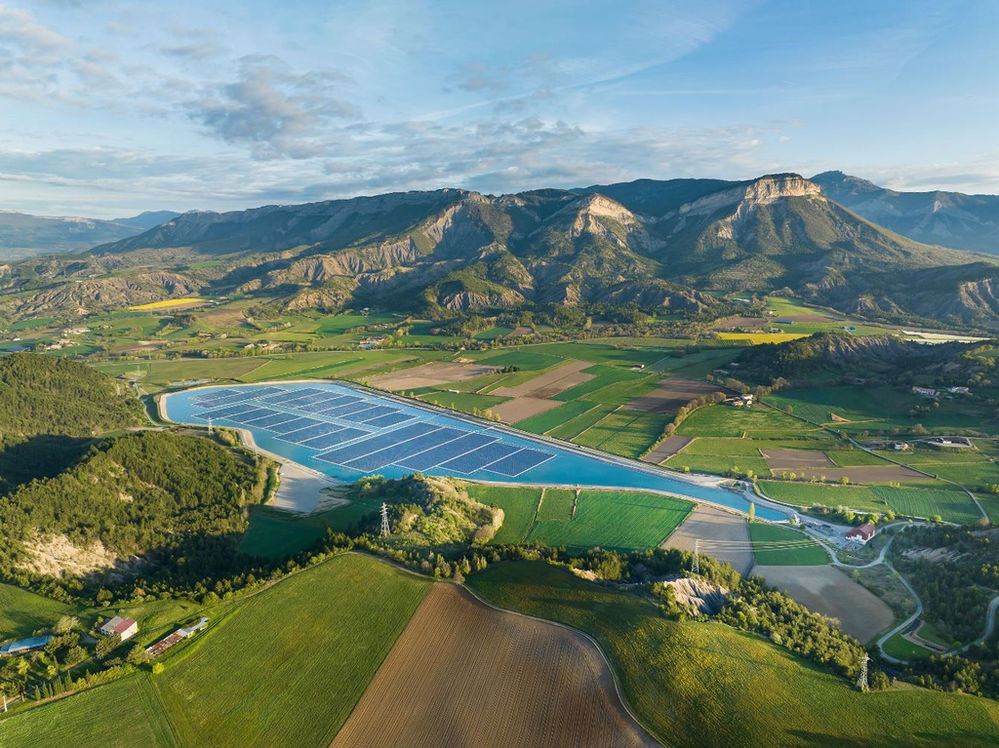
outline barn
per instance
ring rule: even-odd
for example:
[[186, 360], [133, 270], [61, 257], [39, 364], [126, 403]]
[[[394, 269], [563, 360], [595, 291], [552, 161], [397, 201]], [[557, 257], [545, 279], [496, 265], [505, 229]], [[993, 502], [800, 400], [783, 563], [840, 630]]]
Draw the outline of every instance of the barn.
[[868, 522], [852, 529], [846, 535], [846, 539], [862, 544], [866, 544], [876, 533], [876, 529], [874, 525]]
[[107, 621], [98, 628], [99, 632], [107, 637], [116, 634], [120, 636], [121, 641], [125, 641], [135, 635], [138, 631], [137, 623], [134, 619], [115, 616]]

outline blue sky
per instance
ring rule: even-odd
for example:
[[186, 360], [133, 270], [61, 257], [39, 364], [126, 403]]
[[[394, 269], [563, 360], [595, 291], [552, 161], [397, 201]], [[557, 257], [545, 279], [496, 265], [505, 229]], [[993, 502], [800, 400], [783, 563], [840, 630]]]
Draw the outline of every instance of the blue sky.
[[496, 193], [545, 186], [576, 186], [641, 178], [709, 177], [746, 178], [774, 171], [816, 172], [836, 168], [900, 189], [946, 189], [999, 194], [999, 2], [736, 0], [593, 2], [586, 0], [423, 1], [145, 2], [51, 0], [0, 4], [0, 208], [39, 213], [113, 217], [156, 208], [218, 210], [401, 190], [456, 186]]

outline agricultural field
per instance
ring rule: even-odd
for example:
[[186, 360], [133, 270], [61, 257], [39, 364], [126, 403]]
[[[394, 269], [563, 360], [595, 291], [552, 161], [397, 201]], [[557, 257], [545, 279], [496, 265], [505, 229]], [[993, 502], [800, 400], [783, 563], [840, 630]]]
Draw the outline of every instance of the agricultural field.
[[99, 746], [111, 748], [133, 748], [137, 746], [175, 746], [179, 744], [157, 694], [152, 675], [141, 673], [0, 720], [0, 744], [7, 746]]
[[974, 524], [983, 518], [981, 513], [968, 495], [957, 488], [918, 488], [875, 486], [871, 489], [876, 495], [883, 499], [900, 515], [925, 518], [941, 517], [943, 520], [960, 524]]
[[505, 511], [504, 523], [492, 543], [539, 543], [552, 547], [564, 546], [576, 550], [597, 547], [622, 550], [654, 548], [686, 519], [693, 506], [690, 502], [667, 496], [635, 491], [581, 490], [577, 501], [575, 490], [546, 488], [542, 499], [540, 489], [468, 485], [469, 494], [480, 501], [498, 506]]
[[21, 589], [11, 585], [0, 583], [0, 643], [12, 638], [30, 636], [35, 630], [52, 625], [62, 615], [72, 613], [72, 608], [68, 605]]
[[744, 516], [705, 504], [696, 504], [682, 523], [660, 546], [693, 552], [695, 548], [723, 562], [728, 563], [742, 575], [747, 575], [752, 569], [754, 562], [748, 531], [748, 522]]
[[638, 597], [583, 581], [566, 570], [535, 561], [498, 564], [468, 578], [468, 585], [489, 601], [503, 607], [566, 624], [591, 634], [607, 654], [619, 678], [625, 698], [644, 725], [664, 744], [683, 746], [703, 744], [703, 736], [711, 735], [714, 742], [731, 745], [914, 744], [931, 734], [938, 741], [990, 746], [999, 738], [999, 704], [985, 699], [908, 687], [864, 695], [846, 681], [819, 670], [761, 638], [718, 625], [664, 620], [654, 605]]
[[792, 598], [812, 610], [838, 621], [842, 630], [863, 642], [868, 642], [891, 625], [894, 619], [893, 611], [885, 602], [835, 567], [823, 565], [799, 566], [765, 566], [757, 565], [752, 573], [763, 577], [768, 585], [781, 589]]
[[285, 580], [251, 598], [199, 640], [166, 661], [167, 669], [156, 677], [157, 691], [182, 742], [189, 744], [326, 744], [333, 738], [427, 592], [430, 582], [363, 555], [346, 554]]
[[817, 543], [801, 532], [783, 526], [759, 522], [750, 522], [749, 529], [756, 564], [763, 566], [807, 566], [828, 564], [831, 560], [827, 552]]
[[523, 541], [534, 522], [542, 489], [531, 487], [515, 487], [474, 484], [463, 484], [470, 497], [484, 504], [498, 506], [504, 510], [504, 522], [491, 541], [495, 544], [515, 544]]
[[208, 300], [200, 297], [188, 297], [184, 298], [174, 298], [127, 307], [131, 311], [150, 311], [174, 309], [207, 303]]
[[670, 419], [666, 416], [619, 409], [612, 412], [573, 439], [576, 444], [602, 450], [625, 457], [638, 458], [660, 437]]
[[438, 583], [432, 588], [335, 739], [332, 746], [447, 745], [457, 742], [466, 745], [639, 746], [656, 744], [628, 715], [617, 697], [609, 667], [591, 641], [574, 631], [486, 606], [457, 585]]
[[853, 433], [867, 432], [889, 434], [910, 432], [918, 423], [930, 432], [957, 434], [997, 433], [999, 427], [992, 412], [981, 401], [964, 399], [941, 400], [939, 406], [917, 414], [911, 414], [913, 408], [926, 405], [926, 400], [903, 388], [883, 386], [873, 387], [834, 386], [817, 388], [784, 390], [767, 396], [765, 401], [781, 409], [791, 408], [791, 413], [814, 422], [830, 425], [838, 430]]
[[843, 507], [861, 511], [883, 512], [890, 508], [884, 499], [880, 497], [869, 486], [850, 486], [826, 485], [798, 482], [764, 480], [759, 482], [759, 486], [765, 495], [778, 501], [805, 507], [816, 505], [834, 508]]
[[746, 409], [720, 404], [699, 407], [678, 427], [677, 433], [682, 435], [745, 438], [780, 439], [798, 438], [818, 430], [786, 414], [767, 408], [755, 407]]
[[895, 658], [907, 661], [916, 661], [927, 658], [935, 653], [911, 641], [898, 632], [883, 643], [882, 647], [885, 653]]

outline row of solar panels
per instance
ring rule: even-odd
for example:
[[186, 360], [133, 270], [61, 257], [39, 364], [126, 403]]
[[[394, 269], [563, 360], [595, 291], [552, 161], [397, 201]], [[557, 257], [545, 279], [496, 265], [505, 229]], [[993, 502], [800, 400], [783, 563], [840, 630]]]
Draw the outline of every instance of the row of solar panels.
[[[414, 419], [414, 416], [356, 395], [337, 395], [311, 387], [290, 392], [273, 386], [254, 390], [215, 390], [194, 399], [208, 409], [194, 414], [202, 419], [224, 419], [273, 432], [282, 440], [316, 450], [330, 450], [317, 455], [317, 459], [365, 472], [375, 471], [393, 464], [416, 471], [439, 467], [448, 471], [469, 474], [481, 469], [509, 477], [514, 477], [550, 459], [551, 453], [502, 444], [497, 436], [419, 422], [373, 436], [369, 429], [380, 429]], [[270, 410], [264, 404], [308, 411], [312, 417]], [[348, 427], [318, 418], [333, 418], [353, 423]]]

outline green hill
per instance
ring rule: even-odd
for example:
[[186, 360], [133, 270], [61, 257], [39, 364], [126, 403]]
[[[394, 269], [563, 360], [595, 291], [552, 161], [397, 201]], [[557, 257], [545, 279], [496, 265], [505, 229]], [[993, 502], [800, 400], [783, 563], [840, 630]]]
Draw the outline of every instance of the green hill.
[[0, 359], [0, 434], [30, 436], [40, 434], [78, 436], [87, 436], [137, 425], [142, 422], [142, 405], [127, 391], [127, 386], [87, 366], [63, 358], [25, 353], [18, 353]]

